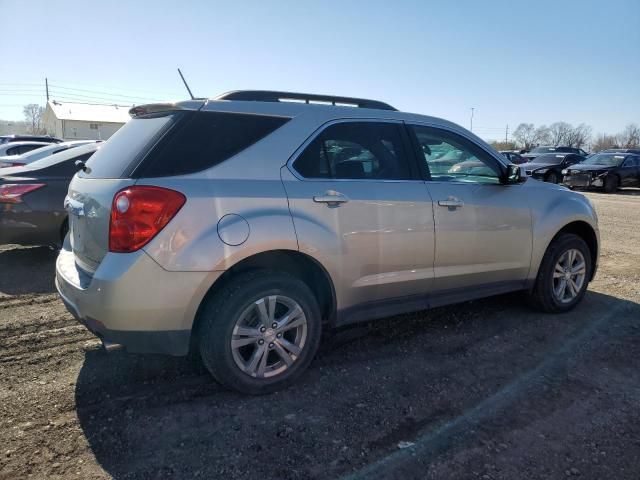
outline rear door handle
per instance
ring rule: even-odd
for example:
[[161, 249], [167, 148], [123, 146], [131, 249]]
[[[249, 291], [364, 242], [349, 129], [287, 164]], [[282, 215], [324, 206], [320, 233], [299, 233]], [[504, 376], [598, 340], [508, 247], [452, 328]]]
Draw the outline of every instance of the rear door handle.
[[453, 209], [459, 208], [463, 207], [464, 203], [464, 202], [459, 199], [455, 197], [450, 196], [445, 200], [439, 200], [438, 203], [439, 206], [446, 207]]
[[330, 206], [336, 206], [349, 201], [349, 200], [345, 195], [338, 192], [332, 191], [327, 191], [322, 195], [318, 195], [313, 197], [313, 201], [317, 203], [324, 203]]

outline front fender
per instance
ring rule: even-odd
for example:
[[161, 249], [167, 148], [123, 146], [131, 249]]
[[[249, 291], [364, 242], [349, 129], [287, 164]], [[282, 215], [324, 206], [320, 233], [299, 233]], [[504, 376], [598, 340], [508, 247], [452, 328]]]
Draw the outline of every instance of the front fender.
[[582, 222], [587, 224], [594, 232], [599, 246], [599, 234], [597, 220], [597, 215], [593, 206], [586, 196], [578, 192], [571, 191], [563, 187], [545, 183], [535, 182], [528, 182], [528, 191], [530, 203], [532, 207], [532, 258], [528, 281], [535, 281], [543, 257], [549, 245], [553, 239], [562, 229], [575, 222]]

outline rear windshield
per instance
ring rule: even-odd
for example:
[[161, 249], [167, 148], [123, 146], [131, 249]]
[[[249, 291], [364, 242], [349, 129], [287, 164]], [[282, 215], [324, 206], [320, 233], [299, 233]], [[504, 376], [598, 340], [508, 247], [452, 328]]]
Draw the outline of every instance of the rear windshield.
[[86, 172], [80, 171], [77, 176], [92, 178], [121, 178], [124, 173], [129, 171], [132, 165], [135, 165], [144, 152], [149, 148], [174, 121], [178, 114], [174, 112], [151, 115], [140, 118], [135, 118], [129, 121], [104, 143], [98, 151], [88, 161], [86, 165], [88, 167]]

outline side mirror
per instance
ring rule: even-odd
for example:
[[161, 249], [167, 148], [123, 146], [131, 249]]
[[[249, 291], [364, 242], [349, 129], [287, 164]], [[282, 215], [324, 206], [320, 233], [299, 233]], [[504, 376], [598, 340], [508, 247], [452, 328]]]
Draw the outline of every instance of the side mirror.
[[524, 167], [519, 165], [513, 164], [509, 164], [506, 171], [504, 184], [514, 184], [523, 183], [526, 179], [526, 175]]

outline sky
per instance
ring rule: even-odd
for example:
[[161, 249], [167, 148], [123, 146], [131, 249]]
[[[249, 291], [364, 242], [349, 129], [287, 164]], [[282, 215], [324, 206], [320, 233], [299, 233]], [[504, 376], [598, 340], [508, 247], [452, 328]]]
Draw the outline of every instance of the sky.
[[592, 125], [594, 132], [618, 133], [630, 122], [640, 123], [640, 0], [495, 0], [297, 1], [152, 1], [0, 0], [0, 119], [22, 120], [22, 106], [28, 103], [45, 103], [44, 79], [48, 77], [53, 99], [125, 104], [188, 98], [175, 68], [181, 68], [195, 95], [213, 97], [228, 90], [259, 89], [294, 91], [371, 98], [388, 102], [400, 110], [442, 117], [469, 128], [471, 111], [474, 107], [473, 131], [485, 139], [504, 139], [507, 124], [511, 132], [520, 123], [548, 124], [559, 121]]

